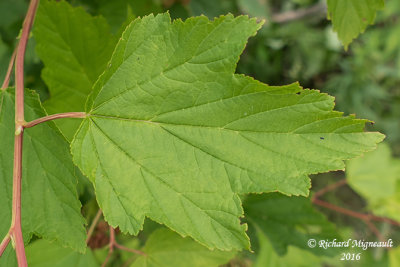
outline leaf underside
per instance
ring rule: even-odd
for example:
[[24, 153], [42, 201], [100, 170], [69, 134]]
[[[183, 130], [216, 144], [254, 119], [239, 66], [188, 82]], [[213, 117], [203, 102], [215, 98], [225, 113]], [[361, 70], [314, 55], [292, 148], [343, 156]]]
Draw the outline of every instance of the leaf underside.
[[[80, 212], [81, 205], [76, 192], [76, 178], [74, 174], [74, 166], [68, 148], [68, 143], [56, 127], [53, 122], [49, 122], [24, 130], [22, 188], [22, 229], [26, 241], [33, 234], [49, 240], [55, 240], [61, 245], [71, 247], [79, 251], [84, 251], [86, 246], [85, 242], [86, 236], [84, 225], [85, 221]], [[0, 146], [2, 150], [0, 154], [0, 193], [1, 197], [0, 212], [0, 235], [5, 236], [11, 224], [12, 191], [14, 138], [14, 89], [10, 88], [0, 92]], [[25, 108], [26, 120], [30, 121], [46, 115], [39, 101], [38, 95], [31, 91], [25, 90]]]
[[380, 133], [363, 133], [365, 121], [347, 117], [333, 110], [334, 98], [315, 90], [304, 90], [297, 84], [278, 87], [264, 84], [242, 75], [234, 74], [237, 62], [249, 37], [253, 36], [261, 26], [256, 20], [243, 16], [222, 16], [210, 22], [205, 16], [171, 22], [168, 13], [134, 20], [126, 29], [117, 45], [107, 69], [95, 84], [87, 103], [88, 118], [83, 121], [71, 145], [74, 161], [94, 184], [98, 201], [107, 221], [113, 226], [119, 226], [122, 231], [136, 234], [141, 229], [146, 216], [169, 227], [184, 236], [188, 235], [206, 246], [225, 250], [249, 248], [249, 240], [245, 233], [247, 225], [241, 225], [239, 219], [244, 213], [237, 193], [277, 191], [289, 195], [308, 195], [310, 185], [309, 174], [345, 168], [342, 160], [352, 158], [374, 148], [384, 138]]

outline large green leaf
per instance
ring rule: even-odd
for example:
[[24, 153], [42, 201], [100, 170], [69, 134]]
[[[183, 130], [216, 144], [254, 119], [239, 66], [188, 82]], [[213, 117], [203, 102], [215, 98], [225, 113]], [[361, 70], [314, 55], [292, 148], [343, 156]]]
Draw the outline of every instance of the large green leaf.
[[229, 261], [235, 254], [235, 252], [226, 252], [214, 250], [210, 250], [200, 245], [189, 238], [183, 238], [171, 231], [166, 229], [158, 229], [149, 237], [143, 250], [146, 254], [145, 256], [141, 256], [136, 259], [132, 266], [133, 267], [184, 267], [188, 266], [193, 267], [216, 267]]
[[248, 39], [261, 25], [245, 16], [235, 18], [231, 15], [221, 17], [211, 22], [205, 16], [171, 22], [168, 13], [136, 19], [128, 26], [118, 44], [108, 68], [96, 83], [87, 104], [88, 117], [83, 122], [72, 143], [72, 150], [75, 162], [94, 184], [99, 203], [109, 223], [133, 234], [140, 230], [146, 216], [198, 241], [210, 247], [225, 249], [249, 247], [244, 225], [240, 225], [239, 218], [243, 213], [237, 193], [278, 191], [290, 195], [308, 195], [310, 184], [308, 174], [340, 169], [344, 169], [343, 159], [348, 159], [375, 148], [375, 144], [384, 138], [380, 133], [363, 133], [364, 122], [333, 111], [333, 98], [314, 90], [304, 90], [296, 84], [280, 87], [268, 86], [245, 76], [233, 74], [239, 57]]
[[83, 254], [74, 251], [68, 248], [64, 248], [57, 245], [49, 242], [45, 240], [38, 240], [30, 244], [26, 249], [26, 254], [29, 267], [98, 267], [99, 265], [93, 255], [91, 250], [89, 249]]
[[357, 192], [368, 201], [369, 208], [375, 213], [382, 216], [387, 216], [400, 221], [400, 159], [392, 157], [390, 147], [385, 143], [378, 145], [378, 149], [359, 158], [353, 159], [347, 163], [346, 174], [349, 185]]
[[[22, 228], [24, 235], [29, 237], [33, 233], [49, 240], [55, 240], [62, 245], [71, 247], [80, 251], [84, 251], [86, 234], [83, 226], [85, 222], [80, 212], [81, 205], [78, 199], [76, 191], [76, 179], [74, 175], [74, 168], [68, 148], [68, 143], [55, 126], [53, 122], [47, 122], [25, 130], [24, 137], [22, 189]], [[5, 235], [11, 223], [13, 160], [14, 128], [14, 89], [8, 89], [0, 92], [0, 145], [1, 149], [0, 158], [0, 232], [1, 238]], [[29, 121], [46, 115], [40, 103], [37, 95], [31, 91], [25, 90], [25, 112], [26, 120]]]
[[328, 250], [318, 247], [310, 248], [308, 245], [308, 239], [315, 239], [317, 243], [321, 240], [326, 240], [341, 239], [333, 224], [328, 221], [325, 216], [314, 209], [309, 198], [299, 197], [290, 197], [274, 193], [260, 195], [251, 195], [246, 198], [244, 204], [245, 213], [250, 225], [269, 238], [273, 246], [279, 255], [285, 254], [289, 245], [295, 246], [302, 249], [308, 250], [315, 254], [335, 255], [338, 251], [332, 248]]
[[327, 0], [328, 8], [328, 18], [332, 20], [333, 28], [338, 34], [339, 39], [341, 40], [346, 49], [353, 39], [357, 37], [361, 33], [365, 31], [366, 27], [374, 22], [376, 16], [376, 12], [384, 6], [384, 0]]
[[[37, 43], [36, 50], [40, 58], [44, 62], [45, 66], [42, 72], [43, 79], [49, 88], [51, 98], [43, 103], [49, 114], [72, 111], [83, 111], [86, 99], [94, 83], [98, 77], [104, 70], [110, 58], [116, 42], [115, 38], [111, 34], [110, 29], [106, 21], [101, 17], [92, 17], [81, 8], [73, 8], [67, 2], [41, 1], [40, 5], [38, 9], [33, 32]], [[57, 124], [68, 139], [72, 139], [74, 133], [79, 125], [79, 120], [66, 119], [57, 121]]]

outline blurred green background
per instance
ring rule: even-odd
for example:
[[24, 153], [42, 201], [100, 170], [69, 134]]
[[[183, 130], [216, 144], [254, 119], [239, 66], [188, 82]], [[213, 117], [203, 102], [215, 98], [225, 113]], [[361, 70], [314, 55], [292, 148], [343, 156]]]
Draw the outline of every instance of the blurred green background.
[[[326, 18], [326, 2], [315, 0], [134, 0], [70, 0], [73, 6], [83, 6], [90, 14], [104, 16], [116, 35], [121, 34], [124, 25], [134, 18], [148, 14], [169, 11], [172, 17], [184, 19], [191, 16], [206, 15], [211, 19], [222, 14], [231, 13], [235, 15], [246, 14], [266, 21], [256, 37], [251, 38], [237, 66], [237, 72], [246, 74], [271, 85], [282, 85], [298, 81], [303, 87], [317, 89], [336, 97], [336, 109], [348, 114], [374, 121], [367, 124], [367, 130], [383, 132], [387, 138], [376, 152], [348, 163], [347, 172], [340, 171], [312, 176], [313, 192], [346, 178], [348, 183], [324, 195], [324, 200], [339, 206], [365, 213], [371, 212], [400, 221], [400, 162], [396, 159], [400, 154], [400, 0], [386, 0], [384, 9], [378, 12], [375, 24], [371, 26], [345, 50], [332, 29], [332, 25]], [[230, 262], [228, 266], [308, 266], [400, 266], [400, 250], [370, 249], [363, 252], [362, 262], [348, 262], [333, 258], [318, 257], [302, 249], [291, 247], [285, 256], [276, 254], [267, 237], [258, 234], [258, 241], [261, 248], [255, 253], [243, 253]], [[3, 80], [29, 1], [19, 0], [0, 0], [0, 79]], [[351, 238], [372, 241], [377, 240], [376, 233], [361, 220], [322, 208], [318, 208], [334, 223], [344, 239]], [[26, 87], [36, 90], [43, 101], [50, 97], [47, 87], [40, 77], [43, 64], [35, 53], [35, 39], [31, 37], [27, 50], [25, 73], [26, 73]], [[376, 227], [382, 237], [400, 241], [399, 228], [386, 223], [377, 223]], [[81, 200], [89, 211], [94, 196], [84, 195], [86, 183], [81, 189]]]

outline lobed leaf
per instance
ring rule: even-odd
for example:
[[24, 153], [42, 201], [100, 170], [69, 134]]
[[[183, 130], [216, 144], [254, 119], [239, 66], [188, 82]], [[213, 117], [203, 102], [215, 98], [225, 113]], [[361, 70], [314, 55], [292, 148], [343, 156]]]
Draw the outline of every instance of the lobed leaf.
[[136, 234], [142, 227], [145, 216], [164, 224], [184, 236], [188, 235], [211, 248], [230, 249], [249, 248], [249, 242], [245, 233], [246, 225], [240, 225], [239, 217], [244, 214], [237, 193], [278, 191], [288, 195], [308, 195], [310, 185], [309, 174], [345, 168], [343, 161], [373, 149], [384, 138], [380, 133], [363, 133], [365, 121], [347, 117], [332, 110], [334, 106], [333, 98], [316, 90], [304, 90], [297, 84], [278, 87], [264, 84], [242, 75], [234, 74], [237, 62], [249, 37], [254, 35], [261, 26], [256, 20], [243, 16], [222, 16], [210, 22], [205, 16], [171, 22], [168, 13], [135, 20], [127, 27], [115, 50], [110, 63], [95, 85], [87, 103], [88, 116], [82, 123], [71, 145], [74, 161], [94, 184], [98, 201], [108, 222], [126, 232]]
[[[80, 212], [81, 205], [76, 192], [76, 178], [74, 174], [74, 168], [68, 148], [68, 144], [53, 122], [48, 122], [24, 130], [24, 139], [22, 185], [22, 230], [26, 241], [34, 234], [49, 240], [55, 240], [63, 246], [68, 246], [80, 251], [84, 251], [86, 247], [85, 240], [87, 234], [83, 225], [85, 221]], [[2, 150], [0, 157], [0, 211], [0, 235], [5, 236], [11, 223], [12, 192], [14, 137], [14, 89], [9, 88], [0, 92], [0, 146]], [[30, 121], [46, 115], [39, 101], [38, 95], [31, 91], [25, 90], [25, 108], [26, 120]]]

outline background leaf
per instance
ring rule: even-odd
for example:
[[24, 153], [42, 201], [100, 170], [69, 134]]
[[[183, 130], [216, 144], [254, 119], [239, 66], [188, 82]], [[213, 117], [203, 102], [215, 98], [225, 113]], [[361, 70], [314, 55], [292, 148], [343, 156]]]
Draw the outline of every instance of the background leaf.
[[376, 16], [376, 12], [384, 7], [384, 0], [327, 0], [328, 8], [328, 18], [332, 20], [333, 25], [333, 29], [338, 33], [339, 38], [342, 42], [346, 49], [353, 39], [357, 37], [361, 33], [365, 31], [366, 27], [374, 22]]
[[[22, 229], [26, 241], [33, 234], [37, 235], [49, 240], [55, 240], [63, 246], [68, 246], [80, 251], [85, 251], [86, 230], [83, 226], [85, 221], [80, 212], [81, 205], [77, 197], [76, 188], [76, 178], [74, 174], [74, 168], [68, 148], [68, 143], [55, 126], [53, 122], [47, 122], [25, 130], [24, 139], [22, 186]], [[11, 224], [12, 188], [13, 167], [14, 121], [14, 90], [10, 88], [4, 91], [0, 91], [0, 146], [4, 152], [0, 153], [0, 193], [1, 197], [0, 214], [0, 235], [4, 236]], [[26, 120], [30, 121], [46, 115], [40, 103], [37, 95], [33, 91], [25, 90], [25, 106]]]
[[99, 265], [96, 261], [90, 249], [86, 250], [85, 254], [79, 253], [68, 248], [63, 248], [53, 243], [49, 242], [45, 240], [37, 240], [30, 244], [26, 249], [27, 260], [30, 267], [94, 267], [98, 267]]
[[[41, 1], [38, 9], [33, 32], [37, 44], [36, 50], [45, 67], [42, 72], [42, 76], [50, 91], [50, 99], [43, 103], [49, 114], [76, 111], [83, 111], [85, 102], [93, 84], [106, 67], [109, 60], [116, 41], [111, 34], [108, 24], [102, 17], [92, 17], [81, 8], [74, 8], [64, 1], [57, 2], [53, 1]], [[70, 141], [79, 125], [79, 120], [64, 119], [55, 122]]]
[[321, 266], [322, 262], [321, 258], [318, 257], [307, 251], [294, 247], [288, 247], [288, 250], [285, 256], [280, 256], [275, 250], [272, 244], [274, 244], [268, 238], [262, 231], [257, 231], [257, 236], [260, 244], [260, 248], [257, 259], [252, 267], [263, 267], [267, 266], [282, 267], [314, 267]]
[[14, 23], [20, 19], [20, 18], [26, 14], [24, 14], [27, 7], [27, 5], [25, 1], [17, 0], [2, 0], [0, 3], [0, 24], [2, 27], [6, 27]]
[[270, 15], [270, 11], [268, 6], [267, 4], [268, 0], [239, 0], [237, 1], [239, 9], [244, 13], [248, 14], [253, 17], [257, 17], [259, 19], [268, 19]]
[[168, 267], [172, 266], [177, 267], [184, 267], [188, 266], [195, 267], [217, 267], [227, 262], [235, 255], [235, 251], [226, 252], [215, 250], [209, 250], [195, 242], [189, 238], [183, 238], [171, 231], [164, 228], [154, 231], [148, 239], [143, 250], [147, 255], [138, 257], [133, 264], [132, 267]]
[[390, 148], [385, 142], [379, 145], [377, 150], [366, 154], [362, 157], [351, 160], [347, 163], [346, 172], [348, 183], [355, 191], [368, 201], [369, 207], [375, 214], [392, 218], [396, 220], [400, 220], [400, 159], [392, 157]]
[[83, 5], [87, 11], [91, 14], [99, 15], [103, 16], [111, 27], [113, 33], [119, 32], [121, 25], [126, 25], [126, 21], [130, 22], [133, 18], [146, 15], [152, 13], [156, 14], [162, 12], [162, 6], [160, 0], [115, 0], [111, 1], [105, 0], [71, 0], [70, 2], [74, 5], [82, 6]]
[[299, 197], [289, 197], [274, 193], [259, 195], [251, 195], [245, 198], [244, 205], [245, 214], [250, 226], [256, 228], [257, 236], [261, 235], [269, 239], [271, 244], [279, 255], [285, 254], [289, 245], [297, 247], [311, 252], [317, 255], [334, 255], [338, 253], [338, 250], [333, 248], [327, 250], [320, 247], [310, 248], [307, 243], [309, 239], [315, 239], [317, 243], [320, 240], [331, 240], [335, 239], [339, 240], [340, 236], [336, 230], [334, 225], [328, 221], [324, 215], [314, 209], [310, 199]]
[[192, 16], [196, 16], [203, 15], [207, 16], [210, 19], [212, 19], [219, 16], [223, 14], [232, 13], [234, 13], [232, 11], [237, 9], [235, 1], [225, 0], [212, 1], [204, 0], [197, 0], [195, 1], [189, 1], [188, 8]]

